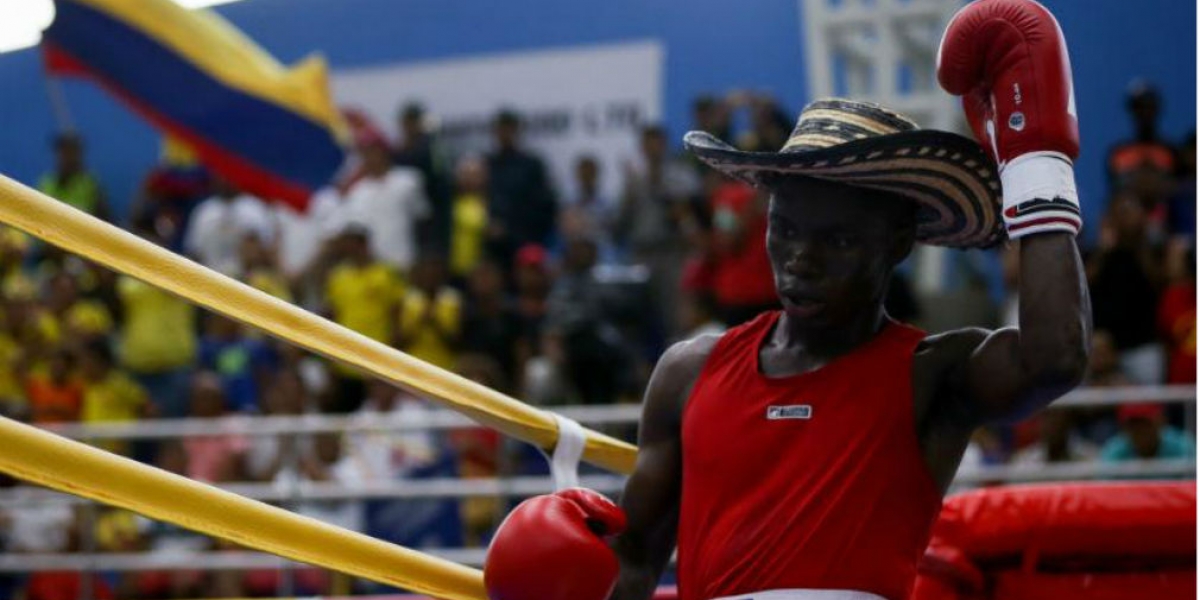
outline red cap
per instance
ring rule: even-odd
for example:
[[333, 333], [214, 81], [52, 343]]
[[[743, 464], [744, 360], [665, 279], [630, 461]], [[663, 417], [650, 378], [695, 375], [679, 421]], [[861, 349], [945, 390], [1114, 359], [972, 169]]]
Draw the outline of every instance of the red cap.
[[1118, 421], [1123, 424], [1135, 419], [1145, 419], [1153, 421], [1158, 421], [1162, 419], [1164, 415], [1164, 408], [1158, 404], [1132, 404], [1120, 406], [1117, 411]]
[[542, 246], [532, 243], [523, 245], [518, 251], [515, 260], [517, 266], [532, 266], [541, 267], [545, 266], [547, 259], [547, 255], [546, 251]]
[[388, 143], [386, 138], [381, 132], [374, 128], [364, 128], [355, 132], [354, 136], [356, 146], [361, 149], [371, 147], [388, 148]]
[[363, 148], [371, 146], [388, 147], [387, 138], [366, 112], [356, 108], [345, 108], [341, 109], [342, 115], [348, 125], [356, 147]]

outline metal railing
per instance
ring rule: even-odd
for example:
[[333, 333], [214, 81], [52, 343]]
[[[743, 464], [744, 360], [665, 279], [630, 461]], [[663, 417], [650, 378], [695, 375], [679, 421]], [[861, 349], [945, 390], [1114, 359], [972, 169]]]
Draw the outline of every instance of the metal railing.
[[[369, 419], [356, 415], [333, 415], [263, 416], [235, 415], [210, 419], [166, 419], [94, 424], [73, 423], [45, 427], [57, 434], [76, 439], [156, 439], [195, 436], [238, 434], [253, 436], [368, 431], [400, 432], [481, 427], [459, 413], [443, 409], [432, 409], [424, 414], [407, 416], [403, 420], [384, 415], [374, 415]], [[1183, 403], [1194, 407], [1196, 396], [1196, 386], [1174, 385], [1170, 386], [1132, 386], [1078, 389], [1055, 402], [1054, 407], [1091, 407], [1146, 403]], [[641, 416], [641, 406], [636, 404], [619, 404], [603, 406], [573, 406], [551, 407], [555, 413], [592, 426], [636, 424]]]
[[[374, 431], [395, 433], [479, 427], [461, 415], [447, 410], [432, 410], [427, 413], [400, 419], [326, 415], [278, 416], [236, 416], [214, 419], [151, 420], [117, 424], [72, 424], [52, 428], [59, 434], [83, 440], [119, 439], [152, 439], [231, 434], [258, 436]], [[376, 482], [351, 487], [341, 483], [296, 481], [285, 485], [262, 483], [227, 483], [219, 486], [252, 499], [288, 505], [308, 501], [335, 501], [490, 497], [519, 498], [552, 491], [554, 482], [548, 477], [521, 476], [466, 479], [442, 478]], [[259, 551], [175, 552], [8, 554], [0, 555], [0, 572], [26, 572], [56, 570], [91, 571], [278, 569], [290, 572], [297, 564]], [[1078, 462], [1037, 465], [1003, 465], [962, 468], [953, 480], [956, 487], [1004, 483], [1129, 478], [1178, 478], [1195, 476], [1195, 462], [1190, 460], [1148, 460], [1117, 463]], [[1141, 403], [1180, 403], [1186, 407], [1188, 426], [1194, 432], [1195, 386], [1152, 386], [1080, 389], [1053, 404], [1058, 407], [1091, 407]], [[636, 425], [641, 411], [638, 405], [555, 407], [555, 411], [587, 425]], [[0, 490], [0, 508], [49, 503], [92, 505], [91, 501], [47, 490]], [[581, 485], [612, 495], [622, 492], [625, 477], [605, 474], [581, 476]], [[478, 548], [428, 549], [433, 554], [468, 565], [481, 565], [485, 552]]]

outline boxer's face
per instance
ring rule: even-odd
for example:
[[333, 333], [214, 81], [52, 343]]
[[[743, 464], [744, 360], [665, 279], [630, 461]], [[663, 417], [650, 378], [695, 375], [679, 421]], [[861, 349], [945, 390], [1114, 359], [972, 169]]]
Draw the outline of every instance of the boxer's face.
[[835, 327], [876, 311], [882, 301], [891, 269], [910, 252], [915, 232], [910, 209], [894, 198], [847, 186], [810, 179], [788, 178], [775, 185], [770, 206], [767, 245], [777, 290], [785, 310], [798, 323], [820, 328]]

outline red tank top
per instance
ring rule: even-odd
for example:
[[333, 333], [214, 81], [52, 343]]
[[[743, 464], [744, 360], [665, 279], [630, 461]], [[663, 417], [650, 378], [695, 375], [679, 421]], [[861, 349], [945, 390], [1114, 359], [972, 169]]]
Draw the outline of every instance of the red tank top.
[[846, 589], [873, 593], [892, 600], [906, 600], [941, 504], [941, 494], [925, 466], [916, 433], [911, 386], [912, 355], [924, 332], [891, 322], [871, 341], [815, 371], [783, 378], [768, 378], [759, 371], [758, 352], [781, 313], [772, 311], [726, 333], [712, 351], [685, 406], [682, 427], [683, 472], [678, 537], [678, 575], [681, 600], [696, 600], [776, 589]]

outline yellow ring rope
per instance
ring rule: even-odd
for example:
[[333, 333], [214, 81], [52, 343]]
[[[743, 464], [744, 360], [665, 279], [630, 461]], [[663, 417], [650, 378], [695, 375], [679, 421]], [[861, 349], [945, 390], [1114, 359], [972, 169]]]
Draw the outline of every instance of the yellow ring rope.
[[450, 600], [484, 600], [486, 596], [480, 571], [305, 517], [133, 461], [8, 419], [0, 419], [0, 439], [4, 439], [4, 449], [0, 454], [0, 470], [22, 479], [126, 509], [256, 549], [435, 597]]
[[[176, 294], [191, 301], [323, 355], [361, 369], [440, 402], [510, 436], [546, 448], [552, 448], [557, 440], [557, 424], [550, 414], [403, 353], [177, 255], [0, 175], [0, 220], [52, 244]], [[587, 429], [583, 460], [619, 473], [631, 474], [636, 457], [636, 448], [617, 439]]]

